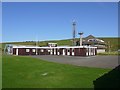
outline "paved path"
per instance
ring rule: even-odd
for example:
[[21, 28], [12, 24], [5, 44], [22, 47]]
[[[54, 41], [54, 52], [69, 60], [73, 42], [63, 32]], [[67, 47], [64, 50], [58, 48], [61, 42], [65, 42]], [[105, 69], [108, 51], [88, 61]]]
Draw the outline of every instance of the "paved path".
[[85, 57], [71, 56], [58, 56], [54, 55], [56, 56], [52, 55], [41, 55], [37, 56], [31, 56], [35, 58], [40, 58], [40, 59], [48, 61], [61, 63], [66, 64], [70, 64], [80, 66], [94, 67], [103, 68], [116, 68], [114, 67], [118, 66], [118, 56], [95, 56]]

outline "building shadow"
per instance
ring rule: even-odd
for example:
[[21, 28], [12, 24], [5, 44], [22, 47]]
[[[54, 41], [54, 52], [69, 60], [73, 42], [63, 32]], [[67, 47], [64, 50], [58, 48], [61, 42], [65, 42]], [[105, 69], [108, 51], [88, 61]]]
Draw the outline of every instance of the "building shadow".
[[120, 65], [118, 66], [109, 72], [98, 78], [94, 81], [93, 82], [94, 86], [94, 90], [102, 89], [106, 89], [109, 88], [107, 89], [113, 88], [115, 90], [119, 89], [120, 90]]

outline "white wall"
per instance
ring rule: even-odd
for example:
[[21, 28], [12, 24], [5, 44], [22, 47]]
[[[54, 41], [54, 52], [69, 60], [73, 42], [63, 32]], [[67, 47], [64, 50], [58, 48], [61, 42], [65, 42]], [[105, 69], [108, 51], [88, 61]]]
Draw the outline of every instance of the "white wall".
[[54, 49], [54, 55], [56, 55], [56, 49]]
[[52, 56], [53, 52], [52, 49], [51, 49], [50, 53]]
[[16, 50], [16, 55], [18, 55], [18, 47]]
[[63, 49], [63, 55], [65, 55], [65, 49]]
[[93, 50], [93, 55], [95, 55], [95, 49], [93, 49], [94, 51]]
[[57, 55], [60, 55], [60, 51], [59, 53], [60, 50], [58, 48]]
[[[72, 56], [74, 56], [74, 52], [76, 50], [72, 49]], [[74, 50], [74, 51], [73, 50]]]
[[88, 52], [89, 54], [88, 49], [87, 47], [86, 56], [88, 56]]
[[70, 49], [68, 53], [68, 48], [67, 50], [67, 55], [70, 55]]
[[101, 53], [105, 52], [105, 49], [97, 49], [97, 53]]

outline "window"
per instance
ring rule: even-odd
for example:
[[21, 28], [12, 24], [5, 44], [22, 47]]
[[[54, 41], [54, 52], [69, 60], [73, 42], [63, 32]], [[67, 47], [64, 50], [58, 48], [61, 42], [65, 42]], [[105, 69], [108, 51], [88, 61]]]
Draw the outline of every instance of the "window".
[[69, 48], [68, 51], [69, 52], [70, 52]]
[[26, 52], [29, 52], [31, 50], [27, 49], [26, 48]]
[[50, 52], [50, 50], [47, 51]]
[[41, 48], [41, 52], [44, 52], [43, 48], [42, 50]]
[[35, 52], [37, 50], [33, 49], [32, 48], [32, 52]]

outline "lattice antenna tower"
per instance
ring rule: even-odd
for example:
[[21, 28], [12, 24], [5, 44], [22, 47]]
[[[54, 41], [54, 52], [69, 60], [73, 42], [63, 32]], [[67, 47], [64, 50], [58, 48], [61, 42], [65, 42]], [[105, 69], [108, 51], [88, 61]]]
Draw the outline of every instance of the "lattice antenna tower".
[[75, 45], [76, 41], [75, 43], [76, 31], [76, 23], [74, 19], [72, 24], [73, 26], [73, 46], [75, 46]]

